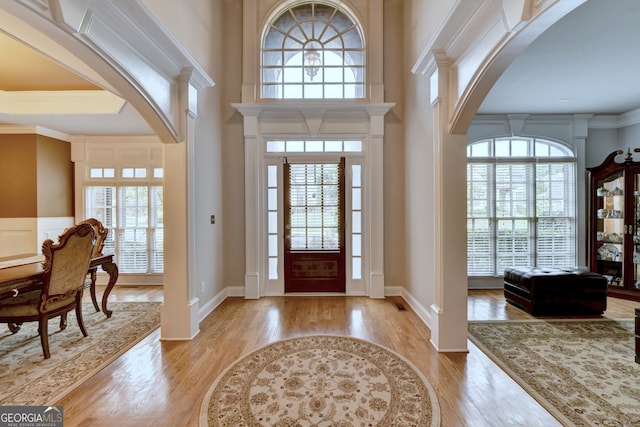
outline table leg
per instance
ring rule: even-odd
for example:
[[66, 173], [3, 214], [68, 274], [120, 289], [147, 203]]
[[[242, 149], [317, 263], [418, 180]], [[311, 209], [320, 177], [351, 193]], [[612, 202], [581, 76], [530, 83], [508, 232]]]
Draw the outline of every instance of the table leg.
[[109, 281], [105, 290], [102, 297], [102, 312], [109, 318], [111, 317], [112, 311], [107, 309], [107, 301], [108, 297], [116, 282], [118, 277], [118, 268], [116, 264], [112, 262], [106, 262], [101, 265], [103, 271], [108, 273], [109, 277]]
[[93, 268], [89, 270], [90, 280], [91, 280], [90, 291], [90, 295], [96, 312], [100, 311], [100, 309], [97, 301], [96, 292], [96, 290], [97, 268]]

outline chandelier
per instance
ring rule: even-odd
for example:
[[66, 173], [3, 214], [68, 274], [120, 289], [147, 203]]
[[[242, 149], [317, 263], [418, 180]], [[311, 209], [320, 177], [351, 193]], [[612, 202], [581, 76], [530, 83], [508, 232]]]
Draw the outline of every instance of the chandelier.
[[322, 59], [320, 50], [322, 49], [322, 45], [317, 41], [314, 40], [307, 43], [304, 48], [303, 58], [303, 62], [304, 70], [311, 80], [316, 76], [322, 63]]

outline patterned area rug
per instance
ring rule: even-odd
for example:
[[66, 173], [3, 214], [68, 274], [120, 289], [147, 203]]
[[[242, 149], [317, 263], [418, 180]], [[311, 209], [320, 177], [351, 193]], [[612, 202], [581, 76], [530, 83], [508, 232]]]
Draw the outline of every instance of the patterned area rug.
[[633, 320], [603, 320], [535, 320], [469, 323], [469, 338], [474, 343], [562, 423], [567, 426], [640, 426], [640, 365], [634, 362], [635, 353], [633, 327]]
[[0, 390], [0, 405], [52, 405], [90, 377], [106, 366], [154, 330], [160, 326], [160, 303], [109, 302], [109, 308], [113, 310], [113, 315], [109, 319], [101, 312], [95, 312], [91, 302], [85, 302], [82, 309], [85, 326], [89, 335], [84, 338], [79, 328], [73, 311], [68, 314], [67, 328], [61, 332], [59, 325], [59, 317], [50, 320], [49, 329], [50, 359], [44, 359], [36, 322], [25, 323], [17, 334], [12, 334], [5, 324], [0, 324], [0, 375], [2, 386]]
[[383, 347], [355, 338], [335, 336], [306, 336], [273, 343], [246, 356], [235, 363], [220, 376], [208, 391], [202, 404], [200, 426], [342, 426], [440, 426], [440, 411], [437, 397], [431, 385], [416, 368], [401, 356]]

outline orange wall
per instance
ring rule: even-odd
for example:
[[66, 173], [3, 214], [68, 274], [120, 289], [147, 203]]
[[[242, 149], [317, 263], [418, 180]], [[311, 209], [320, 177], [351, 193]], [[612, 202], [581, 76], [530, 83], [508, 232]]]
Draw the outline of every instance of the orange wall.
[[73, 181], [74, 183], [73, 164], [71, 160], [71, 145], [67, 142], [36, 134], [37, 156], [37, 197], [38, 217], [69, 217], [74, 215]]
[[37, 217], [37, 166], [36, 159], [37, 151], [35, 135], [0, 135], [0, 218]]
[[56, 217], [73, 216], [73, 164], [71, 160], [71, 148], [69, 143], [40, 135], [28, 134], [18, 134], [14, 135], [0, 134], [0, 218], [17, 218]]

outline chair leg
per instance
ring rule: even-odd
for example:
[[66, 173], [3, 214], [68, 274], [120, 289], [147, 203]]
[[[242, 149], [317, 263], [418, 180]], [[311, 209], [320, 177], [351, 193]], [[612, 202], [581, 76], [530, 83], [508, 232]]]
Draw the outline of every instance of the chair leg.
[[67, 313], [63, 313], [60, 317], [60, 330], [62, 330], [66, 329], [67, 325]]
[[45, 360], [50, 358], [50, 354], [48, 336], [48, 317], [45, 315], [41, 315], [39, 321], [39, 333], [42, 347]]
[[79, 327], [84, 337], [88, 336], [88, 334], [84, 325], [82, 313], [82, 308], [81, 295], [77, 302], [76, 307], [76, 315]]

